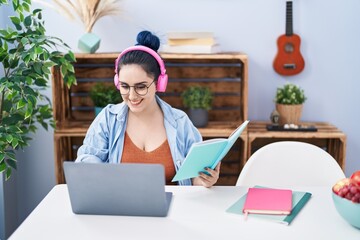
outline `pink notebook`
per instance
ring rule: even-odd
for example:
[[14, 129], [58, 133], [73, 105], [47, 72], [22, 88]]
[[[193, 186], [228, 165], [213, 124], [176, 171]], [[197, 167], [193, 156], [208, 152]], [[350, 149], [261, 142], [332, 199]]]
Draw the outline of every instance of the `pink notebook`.
[[291, 213], [292, 207], [292, 190], [282, 189], [258, 188], [249, 188], [243, 209], [243, 212], [246, 214], [250, 213], [267, 214], [281, 214], [286, 215]]

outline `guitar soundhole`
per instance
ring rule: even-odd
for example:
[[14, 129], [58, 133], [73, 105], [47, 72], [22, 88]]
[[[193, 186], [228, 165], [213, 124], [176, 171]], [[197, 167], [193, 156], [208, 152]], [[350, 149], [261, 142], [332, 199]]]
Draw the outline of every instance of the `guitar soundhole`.
[[294, 47], [292, 43], [286, 43], [285, 46], [285, 50], [284, 48], [285, 52], [290, 53], [292, 53], [294, 51]]

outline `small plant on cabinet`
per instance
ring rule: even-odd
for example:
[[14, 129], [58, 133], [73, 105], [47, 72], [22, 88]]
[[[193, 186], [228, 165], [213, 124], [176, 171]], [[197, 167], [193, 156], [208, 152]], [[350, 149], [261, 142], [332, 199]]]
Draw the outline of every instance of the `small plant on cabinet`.
[[101, 82], [97, 83], [91, 88], [90, 93], [90, 97], [94, 104], [96, 116], [99, 111], [106, 106], [111, 103], [114, 104], [120, 103], [122, 102], [122, 98], [119, 91], [112, 85], [107, 85]]
[[208, 110], [210, 110], [212, 106], [212, 102], [213, 98], [211, 90], [207, 87], [197, 86], [191, 86], [184, 91], [181, 96], [182, 96], [184, 106], [188, 109], [188, 114], [193, 123], [197, 127], [205, 127], [208, 123]]

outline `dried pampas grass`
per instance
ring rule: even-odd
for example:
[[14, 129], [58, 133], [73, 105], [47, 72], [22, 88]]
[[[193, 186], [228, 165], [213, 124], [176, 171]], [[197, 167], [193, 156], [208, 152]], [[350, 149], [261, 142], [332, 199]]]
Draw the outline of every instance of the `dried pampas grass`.
[[[120, 14], [121, 10], [118, 4], [119, 0], [53, 0], [53, 4], [56, 6], [51, 6], [70, 19], [74, 19], [76, 14], [83, 23], [86, 31], [90, 33], [95, 23], [102, 17], [110, 15], [115, 15]], [[34, 1], [44, 4], [49, 5], [49, 1], [38, 0]]]

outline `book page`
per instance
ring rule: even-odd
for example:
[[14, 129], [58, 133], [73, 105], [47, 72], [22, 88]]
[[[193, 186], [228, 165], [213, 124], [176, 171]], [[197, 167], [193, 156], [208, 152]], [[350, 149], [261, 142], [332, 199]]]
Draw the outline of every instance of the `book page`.
[[192, 145], [199, 145], [210, 144], [215, 142], [219, 142], [226, 141], [228, 140], [224, 138], [212, 138], [214, 139], [210, 139], [195, 143]]
[[250, 120], [246, 120], [245, 122], [244, 120], [244, 123], [237, 127], [229, 136], [229, 138], [235, 134], [240, 128], [243, 128], [244, 129], [247, 125], [249, 121]]
[[218, 162], [222, 160], [229, 151], [236, 141], [240, 136], [244, 129], [245, 129], [249, 122], [249, 120], [246, 120], [236, 129], [232, 132], [227, 140], [227, 144], [219, 156], [217, 161], [215, 162], [214, 163], [211, 168], [214, 169], [218, 163]]

